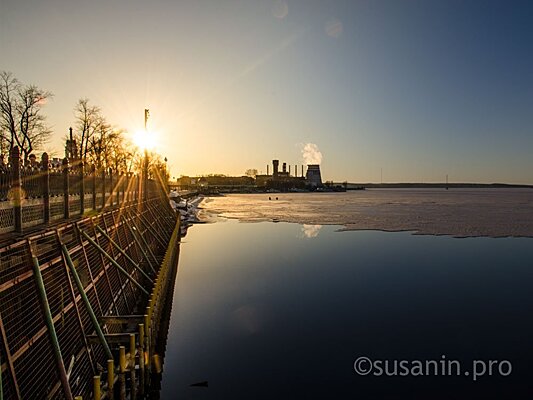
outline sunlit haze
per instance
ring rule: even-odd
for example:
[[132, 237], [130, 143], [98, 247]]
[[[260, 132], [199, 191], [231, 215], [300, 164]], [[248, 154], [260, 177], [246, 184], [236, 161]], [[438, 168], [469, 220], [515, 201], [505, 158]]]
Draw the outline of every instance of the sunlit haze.
[[153, 149], [158, 148], [157, 133], [145, 130], [137, 130], [133, 135], [132, 140], [131, 138], [133, 144], [142, 150], [149, 150]]
[[[266, 166], [274, 157], [293, 165], [303, 163], [305, 145], [314, 144], [322, 155], [322, 172], [324, 179], [370, 182], [387, 181], [443, 182], [447, 173], [454, 182], [488, 182], [533, 183], [532, 133], [533, 71], [531, 3], [523, 1], [354, 1], [261, 0], [253, 1], [51, 1], [2, 0], [0, 4], [0, 70], [10, 71], [23, 82], [35, 84], [55, 94], [43, 110], [54, 130], [53, 140], [45, 149], [63, 155], [63, 139], [74, 122], [73, 108], [79, 98], [86, 97], [101, 109], [112, 124], [125, 129], [137, 144], [151, 147], [167, 159], [172, 176], [217, 173], [242, 175], [249, 167], [266, 173]], [[150, 129], [158, 134], [157, 139], [142, 137], [144, 108], [150, 109]]]

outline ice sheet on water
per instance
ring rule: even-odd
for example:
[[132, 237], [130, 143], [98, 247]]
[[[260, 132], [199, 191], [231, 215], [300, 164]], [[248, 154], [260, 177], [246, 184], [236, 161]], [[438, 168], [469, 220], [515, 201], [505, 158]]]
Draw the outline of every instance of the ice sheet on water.
[[340, 193], [300, 193], [276, 194], [277, 200], [269, 200], [269, 194], [253, 194], [231, 195], [210, 198], [201, 203], [204, 213], [250, 222], [263, 221], [278, 221], [291, 222], [309, 225], [325, 225], [329, 224], [342, 225], [348, 230], [412, 231], [417, 234], [448, 235], [459, 237], [487, 236], [492, 237], [533, 237], [533, 189], [457, 189], [453, 190], [435, 189], [377, 189], [363, 191]]

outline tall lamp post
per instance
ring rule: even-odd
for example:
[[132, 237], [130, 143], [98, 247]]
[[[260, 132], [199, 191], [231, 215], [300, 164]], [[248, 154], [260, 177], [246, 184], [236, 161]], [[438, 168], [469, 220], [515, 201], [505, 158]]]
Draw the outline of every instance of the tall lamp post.
[[[144, 186], [143, 197], [145, 201], [148, 199], [148, 151], [146, 146], [145, 145], [144, 152], [144, 159], [143, 174]], [[149, 109], [145, 109], [144, 112], [144, 128], [146, 137], [147, 139], [148, 133], [147, 126], [149, 115]]]

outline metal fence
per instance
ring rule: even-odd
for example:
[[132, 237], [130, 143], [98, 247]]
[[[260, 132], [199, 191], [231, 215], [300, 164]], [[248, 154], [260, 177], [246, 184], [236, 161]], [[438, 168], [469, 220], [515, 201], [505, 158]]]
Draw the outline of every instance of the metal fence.
[[157, 197], [144, 202], [127, 204], [95, 216], [64, 224], [19, 241], [0, 249], [0, 388], [5, 399], [85, 398], [135, 398], [145, 391], [150, 380], [151, 372], [160, 369], [155, 344], [159, 335], [158, 325], [168, 301], [167, 292], [173, 290], [179, 238], [179, 221], [166, 203]]
[[22, 233], [24, 229], [37, 225], [81, 215], [90, 210], [101, 210], [106, 207], [132, 203], [161, 195], [160, 185], [153, 179], [143, 179], [139, 176], [131, 173], [119, 174], [110, 170], [98, 170], [93, 166], [85, 166], [80, 162], [73, 162], [71, 166], [65, 158], [61, 165], [51, 164], [45, 152], [40, 163], [33, 162], [28, 165], [22, 165], [18, 147], [14, 147], [10, 155], [9, 163], [0, 165], [0, 234], [12, 232]]

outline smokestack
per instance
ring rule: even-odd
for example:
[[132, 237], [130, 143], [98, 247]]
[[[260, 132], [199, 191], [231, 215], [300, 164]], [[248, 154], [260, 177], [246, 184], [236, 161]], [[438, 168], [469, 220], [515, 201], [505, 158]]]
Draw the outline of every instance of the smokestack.
[[272, 161], [273, 165], [273, 176], [276, 177], [278, 176], [279, 160], [274, 160]]
[[301, 177], [304, 177], [304, 165], [302, 165], [301, 168]]
[[267, 163], [267, 177], [269, 174], [269, 166]]
[[288, 168], [289, 177], [291, 173], [291, 165], [289, 165], [289, 170]]
[[286, 164], [285, 161], [282, 165], [282, 169], [283, 173], [286, 173], [287, 172], [286, 168]]
[[295, 175], [293, 176], [297, 177], [297, 171], [298, 173], [297, 169], [297, 165], [295, 165], [294, 172]]

